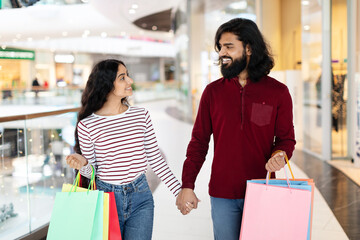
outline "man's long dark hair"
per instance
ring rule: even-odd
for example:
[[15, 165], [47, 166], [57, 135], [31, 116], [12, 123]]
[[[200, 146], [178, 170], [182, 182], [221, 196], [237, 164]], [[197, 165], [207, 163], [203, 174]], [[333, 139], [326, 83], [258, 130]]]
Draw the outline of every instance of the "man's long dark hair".
[[[108, 94], [112, 91], [114, 87], [114, 83], [118, 70], [120, 64], [126, 67], [122, 61], [114, 59], [109, 59], [98, 62], [93, 68], [91, 73], [89, 77], [81, 99], [81, 107], [78, 114], [77, 124], [82, 120], [89, 116], [93, 113], [97, 111], [102, 108], [107, 99]], [[79, 154], [82, 154], [80, 148], [77, 130], [75, 130], [75, 142], [74, 151]], [[82, 177], [81, 182], [83, 187], [87, 187], [88, 183], [89, 182], [87, 178]], [[120, 100], [124, 104], [130, 105], [129, 104], [126, 97]]]
[[222, 34], [227, 32], [235, 34], [239, 40], [243, 42], [244, 51], [246, 50], [246, 46], [250, 46], [251, 54], [250, 59], [247, 68], [248, 75], [251, 81], [256, 82], [260, 80], [264, 76], [268, 75], [270, 71], [274, 65], [274, 61], [269, 49], [270, 49], [266, 43], [263, 36], [255, 23], [251, 20], [240, 18], [235, 18], [221, 25], [218, 29], [215, 36], [215, 49], [218, 53], [221, 49], [219, 42]]

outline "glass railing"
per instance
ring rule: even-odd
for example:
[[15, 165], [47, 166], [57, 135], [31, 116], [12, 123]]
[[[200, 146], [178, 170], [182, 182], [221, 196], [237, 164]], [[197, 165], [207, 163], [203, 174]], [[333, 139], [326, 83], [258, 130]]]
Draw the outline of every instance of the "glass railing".
[[65, 167], [65, 156], [71, 153], [74, 145], [74, 133], [77, 117], [78, 108], [70, 108], [56, 111], [4, 117], [0, 117], [0, 239], [15, 239], [31, 233], [45, 226], [49, 223], [56, 192], [61, 191], [62, 184], [72, 182], [73, 176], [73, 171], [69, 168]]
[[83, 90], [82, 88], [74, 87], [65, 87], [61, 88], [47, 89], [40, 87], [36, 89], [12, 88], [5, 88], [1, 89], [0, 96], [0, 105], [35, 105], [58, 106], [62, 106], [66, 105], [79, 106], [82, 92]]
[[134, 93], [132, 97], [134, 103], [139, 103], [157, 100], [162, 100], [169, 99], [178, 98], [179, 93], [178, 86], [178, 82], [174, 81], [168, 81], [163, 83], [157, 82], [137, 82], [133, 85]]
[[[39, 88], [35, 89], [13, 88], [6, 88], [0, 89], [0, 105], [34, 105], [57, 106], [79, 106], [80, 104], [83, 88], [75, 87], [64, 87], [51, 89]], [[179, 89], [177, 81], [169, 81], [164, 83], [156, 82], [137, 82], [133, 85], [134, 93], [131, 98], [133, 103], [139, 103], [157, 100], [172, 99], [176, 99], [180, 98], [181, 93]]]

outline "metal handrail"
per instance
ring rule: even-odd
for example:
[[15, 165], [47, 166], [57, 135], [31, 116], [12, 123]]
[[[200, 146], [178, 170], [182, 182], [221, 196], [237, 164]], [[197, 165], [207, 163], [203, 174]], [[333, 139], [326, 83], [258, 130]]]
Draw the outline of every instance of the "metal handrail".
[[23, 120], [25, 120], [37, 118], [49, 116], [62, 114], [70, 112], [77, 112], [81, 109], [78, 107], [74, 108], [71, 108], [58, 110], [45, 112], [35, 113], [21, 115], [17, 115], [2, 117], [0, 117], [0, 123], [12, 121]]

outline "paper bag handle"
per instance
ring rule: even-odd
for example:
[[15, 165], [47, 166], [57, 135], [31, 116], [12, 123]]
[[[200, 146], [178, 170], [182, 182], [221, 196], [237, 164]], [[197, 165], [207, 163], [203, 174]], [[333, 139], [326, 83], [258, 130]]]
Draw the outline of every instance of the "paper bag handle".
[[[78, 173], [76, 177], [70, 190], [69, 195], [72, 192], [76, 192], [77, 187], [80, 186], [80, 180], [81, 182], [80, 178], [81, 179], [80, 171], [78, 171]], [[88, 191], [91, 190], [96, 190], [95, 175], [94, 167], [91, 165], [90, 165], [92, 169], [91, 179], [88, 187]], [[72, 190], [74, 186], [74, 191], [72, 191]]]
[[[291, 174], [292, 178], [292, 180], [295, 180], [292, 170], [290, 166], [288, 158], [286, 152], [285, 154], [285, 158], [286, 162]], [[284, 152], [282, 150], [279, 150], [275, 151], [272, 155], [272, 156], [279, 152]]]

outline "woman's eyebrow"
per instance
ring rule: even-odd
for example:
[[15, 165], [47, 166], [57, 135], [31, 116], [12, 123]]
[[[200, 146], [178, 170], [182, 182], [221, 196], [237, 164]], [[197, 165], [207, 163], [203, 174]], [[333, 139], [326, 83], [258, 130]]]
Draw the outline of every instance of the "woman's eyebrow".
[[122, 73], [117, 76], [119, 77], [123, 75], [125, 75], [125, 73]]

